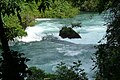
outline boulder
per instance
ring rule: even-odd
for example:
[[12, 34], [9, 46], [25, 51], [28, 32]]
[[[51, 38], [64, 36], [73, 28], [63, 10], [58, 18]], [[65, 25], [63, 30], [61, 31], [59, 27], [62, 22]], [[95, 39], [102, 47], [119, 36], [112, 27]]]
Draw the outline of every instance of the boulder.
[[81, 36], [70, 27], [63, 27], [59, 32], [59, 36], [61, 36], [63, 38], [70, 38], [68, 39], [77, 38], [81, 38]]

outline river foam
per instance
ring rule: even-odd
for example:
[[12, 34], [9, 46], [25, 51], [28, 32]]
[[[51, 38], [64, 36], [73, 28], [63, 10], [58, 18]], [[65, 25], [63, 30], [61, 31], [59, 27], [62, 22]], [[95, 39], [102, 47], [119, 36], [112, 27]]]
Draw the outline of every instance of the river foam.
[[[34, 66], [43, 70], [46, 72], [51, 73], [55, 72], [57, 64], [61, 63], [59, 62], [64, 62], [69, 65], [73, 64], [71, 63], [80, 60], [82, 64], [81, 67], [86, 70], [84, 71], [86, 72], [89, 79], [90, 80], [94, 80], [93, 75], [94, 77], [94, 71], [92, 71], [92, 65], [95, 63], [90, 59], [96, 55], [92, 54], [96, 52], [95, 46], [99, 43], [97, 43], [105, 34], [106, 27], [104, 26], [104, 22], [100, 15], [96, 14], [94, 14], [90, 20], [89, 18], [89, 14], [82, 14], [73, 18], [65, 19], [45, 19], [47, 18], [41, 19], [36, 19], [40, 23], [32, 27], [27, 27], [26, 32], [29, 34], [25, 37], [20, 38], [22, 39], [17, 39], [21, 42], [16, 42], [15, 45], [11, 46], [11, 49], [25, 54], [28, 59], [29, 57], [30, 61], [26, 63], [29, 67]], [[82, 23], [82, 27], [80, 28], [74, 28], [75, 31], [79, 33], [82, 37], [82, 39], [71, 39], [65, 38], [67, 39], [62, 39], [59, 35], [59, 30], [64, 26], [70, 26], [71, 22], [72, 24], [74, 22], [80, 22]]]
[[[59, 19], [49, 18], [35, 19], [40, 23], [32, 27], [27, 27], [26, 31], [28, 35], [25, 37], [21, 37], [23, 38], [19, 39], [19, 41], [28, 42], [37, 41], [41, 41], [44, 36], [48, 35], [52, 35], [56, 37], [61, 40], [67, 41], [77, 44], [97, 44], [100, 39], [102, 39], [102, 38], [105, 34], [106, 26], [104, 26], [105, 22], [104, 21], [101, 17], [102, 16], [97, 14], [95, 15], [91, 18], [92, 19], [86, 18], [84, 19], [82, 15], [82, 13], [79, 17], [79, 19], [77, 16], [73, 18], [65, 19]], [[82, 27], [81, 28], [77, 27], [78, 28], [73, 28], [75, 31], [79, 33], [82, 37], [82, 39], [63, 39], [59, 36], [59, 32], [62, 27], [68, 25], [66, 26], [71, 26], [69, 25], [73, 22], [81, 22], [82, 24], [81, 23]], [[88, 15], [87, 13], [86, 15]], [[85, 14], [84, 15], [85, 17]]]

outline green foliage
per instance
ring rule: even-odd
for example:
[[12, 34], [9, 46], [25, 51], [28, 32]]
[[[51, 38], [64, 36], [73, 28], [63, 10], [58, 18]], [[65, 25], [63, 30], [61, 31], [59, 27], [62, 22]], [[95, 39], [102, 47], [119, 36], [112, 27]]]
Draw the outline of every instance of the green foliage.
[[73, 7], [71, 4], [64, 0], [56, 0], [51, 6], [51, 8], [47, 9], [44, 14], [43, 12], [41, 17], [46, 17], [49, 18], [47, 17], [52, 18], [67, 18], [72, 17], [78, 14], [79, 12], [78, 8]]
[[[75, 16], [79, 12], [77, 8], [73, 8], [70, 3], [66, 2], [67, 1], [57, 0], [53, 3], [52, 2], [52, 1], [47, 0], [45, 1], [39, 1], [41, 2], [36, 1], [36, 3], [33, 1], [26, 3], [27, 2], [20, 1], [21, 4], [15, 3], [16, 2], [11, 2], [12, 6], [9, 7], [12, 8], [11, 12], [7, 13], [7, 8], [4, 10], [2, 10], [2, 14], [4, 15], [3, 17], [5, 32], [7, 33], [5, 33], [7, 37], [8, 40], [14, 40], [15, 37], [20, 37], [25, 36], [28, 34], [23, 30], [25, 30], [27, 26], [32, 26], [36, 24], [35, 19], [36, 18], [47, 17], [51, 18], [50, 17], [54, 18], [58, 17], [56, 18], [64, 18], [71, 17]], [[47, 5], [46, 9], [46, 11], [44, 12], [39, 13], [41, 12], [39, 12], [38, 7], [39, 6], [40, 11], [44, 11], [42, 7], [43, 6], [42, 2], [43, 4], [44, 2], [44, 6]], [[7, 4], [5, 1], [1, 1], [2, 6], [3, 4], [3, 3], [7, 5], [9, 5], [11, 4]], [[40, 4], [42, 5], [40, 9]], [[50, 9], [49, 7], [50, 5], [51, 7]], [[49, 6], [47, 4], [49, 3]], [[15, 9], [15, 11], [12, 10]], [[12, 14], [14, 15], [9, 15]], [[37, 6], [36, 4], [37, 2]], [[23, 9], [20, 9], [21, 8]], [[7, 15], [9, 16], [6, 16]]]
[[2, 57], [4, 58], [0, 58], [0, 79], [5, 80], [24, 80], [24, 77], [28, 76], [26, 75], [30, 73], [30, 71], [28, 69], [27, 65], [25, 63], [30, 60], [23, 56], [25, 55], [23, 53], [19, 53], [16, 51], [10, 51], [7, 53], [2, 53]]
[[99, 5], [103, 5], [104, 6], [99, 6], [103, 8], [99, 9], [99, 12], [101, 12], [105, 10], [108, 13], [107, 18], [108, 24], [107, 22], [107, 27], [105, 39], [108, 41], [104, 44], [102, 44], [98, 46], [98, 51], [96, 53], [96, 60], [97, 58], [96, 64], [98, 68], [97, 72], [97, 76], [96, 80], [119, 80], [120, 78], [120, 68], [119, 70], [120, 66], [120, 4], [119, 6], [120, 2], [120, 1], [114, 0], [110, 1], [112, 0], [109, 0], [103, 3], [103, 0], [100, 0], [101, 4], [100, 2]]
[[68, 66], [64, 63], [61, 62], [61, 64], [58, 64], [56, 72], [57, 76], [57, 80], [88, 80], [87, 76], [86, 78], [86, 73], [83, 71], [85, 70], [80, 68], [81, 64], [81, 61], [77, 61], [79, 62], [73, 62], [73, 65], [72, 66]]
[[102, 44], [104, 45], [99, 45], [98, 50], [96, 54], [97, 56], [96, 55], [97, 60], [97, 64], [98, 68], [97, 76], [96, 80], [119, 80], [120, 78], [119, 74], [120, 76], [120, 71], [119, 66], [120, 68], [120, 61], [119, 63], [120, 59], [120, 46], [109, 46], [106, 44]]
[[[25, 30], [27, 26], [32, 26], [36, 24], [35, 19], [36, 18], [40, 16], [39, 14], [40, 14], [38, 10], [36, 9], [38, 9], [38, 5], [39, 5], [41, 4], [36, 5], [34, 1], [30, 2], [29, 3], [29, 4], [25, 2], [22, 1], [20, 2], [21, 4], [16, 3], [16, 6], [17, 4], [18, 8], [15, 7], [14, 9], [14, 6], [11, 6], [10, 8], [12, 7], [12, 10], [15, 9], [15, 11], [11, 11], [11, 12], [8, 11], [10, 13], [7, 13], [7, 10], [8, 8], [4, 9], [6, 10], [2, 10], [3, 18], [4, 26], [5, 30], [5, 34], [6, 34], [8, 40], [14, 40], [15, 37], [20, 37], [25, 36], [28, 34], [23, 30]], [[8, 4], [7, 2], [1, 1], [2, 6], [4, 4], [2, 3]], [[12, 5], [15, 4], [11, 2]], [[21, 8], [23, 9], [20, 9]], [[13, 15], [10, 15], [11, 14]]]
[[[20, 37], [25, 36], [28, 34], [23, 30], [25, 30], [27, 26], [32, 26], [36, 24], [35, 22], [35, 18], [40, 17], [41, 17], [40, 13], [39, 10], [41, 10], [42, 10], [42, 6], [41, 7], [40, 6], [38, 11], [38, 5], [39, 6], [43, 4], [41, 3], [45, 3], [43, 5], [44, 6], [48, 8], [51, 6], [46, 4], [48, 3], [51, 4], [52, 4], [52, 1], [50, 0], [34, 0], [36, 1], [32, 0], [31, 1], [27, 0], [29, 1], [19, 0], [20, 1], [16, 0], [15, 1], [9, 0], [11, 1], [7, 0], [1, 0], [0, 3], [1, 7], [0, 5], [0, 12], [2, 16], [3, 14], [2, 18], [3, 18], [4, 25], [3, 25], [5, 29], [5, 33], [7, 37], [8, 40], [14, 40], [15, 37]], [[37, 5], [35, 4], [38, 3]]]
[[66, 1], [71, 2], [72, 6], [76, 7], [80, 9], [80, 11], [98, 11], [98, 10], [97, 6], [99, 1], [97, 0], [68, 0]]
[[[28, 68], [27, 65], [24, 63], [28, 61], [30, 59], [28, 59], [21, 54], [15, 51], [10, 51], [9, 44], [8, 46], [8, 41], [9, 39], [7, 38], [11, 37], [9, 38], [12, 39], [14, 35], [15, 38], [17, 36], [15, 35], [19, 36], [16, 34], [20, 34], [21, 35], [18, 31], [18, 33], [16, 32], [21, 29], [18, 23], [18, 26], [17, 24], [12, 24], [11, 26], [11, 23], [6, 24], [7, 22], [7, 20], [5, 24], [4, 20], [5, 22], [5, 16], [7, 19], [6, 15], [7, 16], [10, 18], [11, 15], [17, 16], [18, 19], [14, 19], [18, 22], [19, 19], [20, 26], [21, 25], [23, 24], [22, 19], [20, 13], [22, 8], [21, 7], [22, 5], [20, 4], [25, 3], [30, 1], [26, 0], [13, 0], [15, 1], [11, 0], [0, 0], [0, 39], [2, 46], [3, 51], [2, 56], [0, 63], [1, 63], [0, 70], [0, 76], [1, 80], [24, 80], [26, 76], [27, 73], [29, 73], [29, 70], [26, 69]], [[42, 0], [41, 4], [42, 3], [46, 1], [48, 0]], [[9, 36], [9, 35], [9, 31], [12, 35]], [[35, 0], [37, 4], [38, 1], [39, 0]], [[24, 33], [23, 31], [22, 33]], [[14, 23], [14, 20], [13, 21]], [[19, 28], [16, 28], [17, 27]]]
[[6, 16], [5, 16], [3, 20], [4, 20], [4, 24], [5, 32], [7, 36], [7, 39], [10, 40], [14, 40], [15, 37], [20, 37], [28, 35], [27, 34], [24, 30], [20, 24], [20, 23], [16, 16], [8, 16], [10, 17]]
[[32, 75], [28, 77], [28, 79], [26, 80], [46, 80], [44, 79], [49, 80], [88, 80], [87, 76], [86, 78], [86, 73], [83, 71], [85, 70], [80, 68], [81, 64], [81, 62], [79, 61], [77, 62], [73, 62], [73, 65], [69, 66], [64, 63], [61, 62], [61, 63], [57, 65], [57, 69], [55, 73], [54, 74], [50, 74], [46, 73], [45, 72], [41, 70], [36, 68], [37, 67], [33, 67], [29, 68], [32, 72]]
[[29, 70], [33, 73], [29, 76], [28, 76], [27, 80], [45, 80], [46, 79], [51, 80], [55, 80], [56, 76], [57, 75], [53, 74], [46, 73], [42, 70], [35, 67], [30, 67]]
[[72, 3], [72, 6], [78, 7], [82, 7], [80, 6], [86, 1], [84, 0], [65, 0]]
[[29, 69], [32, 73], [33, 74], [28, 77], [28, 80], [44, 80], [45, 76], [44, 70], [43, 72], [41, 69], [37, 69], [36, 67], [31, 67]]
[[19, 4], [18, 1], [14, 0], [16, 1], [8, 0], [1, 0], [0, 3], [1, 7], [0, 5], [0, 12], [3, 16], [8, 15], [8, 16], [12, 14], [13, 15], [15, 15], [16, 12], [19, 16], [19, 11], [21, 10], [19, 5], [20, 5], [22, 0], [19, 0]]
[[22, 3], [21, 6], [22, 4], [22, 9], [21, 14], [20, 12], [21, 18], [22, 20], [20, 25], [24, 28], [22, 29], [26, 29], [26, 27], [35, 25], [36, 24], [35, 22], [35, 18], [36, 18], [41, 15], [38, 14], [40, 14], [38, 9], [37, 11], [38, 6], [34, 3], [36, 2], [32, 2], [28, 4]]
[[81, 6], [80, 10], [87, 11], [98, 11], [97, 7], [98, 3], [98, 0], [85, 0], [83, 4]]
[[113, 8], [117, 7], [120, 2], [119, 0], [98, 0], [98, 5], [97, 6], [98, 10], [100, 13], [107, 10], [111, 8]]

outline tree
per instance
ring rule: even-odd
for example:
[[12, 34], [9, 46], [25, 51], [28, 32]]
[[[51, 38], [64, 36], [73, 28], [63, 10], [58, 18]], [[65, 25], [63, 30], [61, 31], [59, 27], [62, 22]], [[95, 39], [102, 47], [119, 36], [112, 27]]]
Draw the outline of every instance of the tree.
[[84, 73], [84, 69], [80, 68], [81, 64], [81, 61], [77, 61], [79, 62], [73, 62], [73, 64], [72, 65], [68, 65], [62, 62], [56, 66], [56, 70], [55, 73], [49, 74], [50, 73], [45, 73], [45, 72], [41, 70], [36, 68], [37, 67], [33, 67], [29, 68], [32, 72], [32, 75], [29, 76], [27, 80], [88, 80], [88, 79], [85, 72]]
[[[3, 51], [1, 61], [0, 60], [1, 64], [1, 68], [0, 70], [1, 74], [0, 78], [3, 80], [24, 80], [24, 78], [29, 71], [26, 69], [28, 68], [26, 64], [24, 63], [29, 60], [30, 59], [28, 59], [25, 57], [23, 57], [23, 54], [19, 53], [16, 51], [14, 51], [10, 50], [8, 43], [7, 34], [6, 36], [5, 31], [4, 24], [5, 26], [3, 19], [5, 16], [16, 15], [17, 15], [18, 18], [21, 23], [22, 21], [20, 14], [20, 13], [22, 9], [21, 10], [21, 5], [19, 4], [23, 3], [21, 2], [28, 3], [32, 1], [35, 1], [33, 0], [1, 0], [0, 3], [0, 39], [2, 46]], [[38, 8], [41, 11], [45, 11], [46, 8], [49, 8], [50, 4], [51, 1], [49, 0], [35, 0], [36, 4], [39, 2], [40, 2], [40, 4]], [[53, 1], [55, 0], [51, 0]]]
[[44, 14], [43, 13], [42, 17], [53, 18], [69, 18], [74, 16], [78, 14], [79, 13], [79, 9], [77, 7], [73, 7], [71, 3], [65, 0], [55, 0], [55, 1], [51, 6], [50, 8], [46, 10]]
[[82, 69], [79, 67], [83, 64], [80, 63], [82, 62], [78, 60], [78, 62], [73, 62], [73, 65], [66, 65], [66, 64], [62, 62], [59, 64], [58, 64], [56, 72], [56, 76], [57, 75], [55, 80], [88, 80], [88, 79], [85, 72], [84, 73], [84, 69]]
[[120, 61], [119, 63], [120, 59], [120, 1], [118, 0], [99, 0], [99, 3], [98, 8], [100, 13], [104, 11], [108, 13], [107, 18], [107, 27], [105, 39], [108, 41], [104, 44], [102, 44], [98, 46], [98, 51], [96, 53], [97, 63], [96, 61], [97, 68], [98, 66], [97, 76], [96, 80], [119, 80], [120, 78], [120, 71], [119, 66], [120, 68]]
[[30, 76], [29, 75], [27, 80], [44, 80], [44, 79], [46, 76], [45, 72], [43, 70], [39, 69], [38, 69], [35, 67], [30, 67], [29, 70], [31, 70], [32, 74]]
[[97, 12], [98, 11], [97, 4], [98, 6], [98, 1], [100, 0], [66, 0], [72, 4], [72, 6], [77, 7], [78, 7], [80, 11], [90, 11]]

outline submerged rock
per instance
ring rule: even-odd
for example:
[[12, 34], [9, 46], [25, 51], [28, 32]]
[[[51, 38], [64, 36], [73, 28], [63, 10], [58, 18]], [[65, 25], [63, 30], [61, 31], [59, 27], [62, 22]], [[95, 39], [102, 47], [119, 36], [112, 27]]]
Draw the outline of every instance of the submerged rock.
[[47, 35], [43, 37], [42, 38], [43, 41], [47, 40], [48, 41], [49, 40], [50, 41], [54, 40], [52, 41], [57, 40], [58, 40], [58, 38], [52, 35]]
[[72, 28], [77, 27], [81, 27], [81, 23], [71, 23]]
[[77, 38], [81, 38], [81, 36], [70, 27], [63, 27], [59, 32], [59, 36], [61, 36], [63, 38], [70, 38], [68, 39]]

